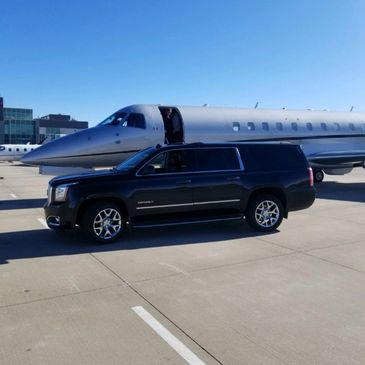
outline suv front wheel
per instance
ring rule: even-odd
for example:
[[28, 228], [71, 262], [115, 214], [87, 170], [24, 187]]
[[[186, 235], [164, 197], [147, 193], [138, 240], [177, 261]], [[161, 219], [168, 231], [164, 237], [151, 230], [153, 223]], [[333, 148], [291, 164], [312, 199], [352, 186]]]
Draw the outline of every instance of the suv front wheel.
[[100, 243], [110, 243], [118, 240], [125, 230], [125, 219], [122, 211], [119, 206], [113, 203], [108, 203], [98, 202], [88, 208], [82, 220], [82, 230], [93, 240]]
[[249, 204], [246, 214], [246, 220], [249, 225], [256, 230], [263, 232], [267, 232], [275, 230], [281, 223], [283, 218], [283, 206], [281, 201], [277, 197], [273, 195], [266, 194], [264, 195], [260, 195], [254, 198]]

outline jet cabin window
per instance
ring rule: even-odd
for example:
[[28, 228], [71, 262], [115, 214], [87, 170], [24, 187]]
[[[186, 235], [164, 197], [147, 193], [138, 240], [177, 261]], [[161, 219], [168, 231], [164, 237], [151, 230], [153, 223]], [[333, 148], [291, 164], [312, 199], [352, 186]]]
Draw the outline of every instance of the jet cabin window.
[[306, 122], [306, 126], [308, 130], [312, 131], [313, 130], [313, 126], [312, 123], [308, 122], [307, 124]]
[[294, 131], [298, 131], [298, 124], [294, 122], [292, 123], [291, 124], [292, 128]]
[[255, 124], [252, 122], [248, 122], [247, 125], [247, 129], [250, 131], [254, 131], [255, 129]]
[[238, 122], [233, 122], [233, 131], [235, 132], [239, 132], [240, 130], [240, 123]]
[[262, 125], [263, 130], [268, 131], [269, 129], [269, 124], [267, 122], [263, 122]]
[[5, 150], [5, 147], [4, 146], [0, 146], [0, 152]]
[[283, 129], [283, 124], [281, 122], [277, 122], [276, 125], [277, 130], [282, 131]]

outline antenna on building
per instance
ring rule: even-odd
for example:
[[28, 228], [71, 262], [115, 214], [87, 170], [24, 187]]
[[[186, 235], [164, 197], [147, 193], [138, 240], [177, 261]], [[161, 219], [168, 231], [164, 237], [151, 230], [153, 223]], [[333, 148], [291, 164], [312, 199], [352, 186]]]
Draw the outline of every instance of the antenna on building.
[[352, 106], [350, 110], [350, 112], [352, 112], [354, 108], [354, 106]]
[[257, 101], [254, 107], [254, 109], [258, 109], [257, 108], [259, 104], [259, 102]]

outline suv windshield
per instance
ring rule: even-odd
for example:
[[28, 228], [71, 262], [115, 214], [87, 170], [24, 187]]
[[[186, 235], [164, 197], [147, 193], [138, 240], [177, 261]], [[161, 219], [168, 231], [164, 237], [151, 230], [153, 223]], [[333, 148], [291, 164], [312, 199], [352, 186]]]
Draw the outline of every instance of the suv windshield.
[[150, 155], [155, 149], [154, 147], [150, 147], [141, 151], [140, 151], [132, 156], [116, 167], [117, 171], [128, 171], [133, 169], [134, 168], [141, 162]]

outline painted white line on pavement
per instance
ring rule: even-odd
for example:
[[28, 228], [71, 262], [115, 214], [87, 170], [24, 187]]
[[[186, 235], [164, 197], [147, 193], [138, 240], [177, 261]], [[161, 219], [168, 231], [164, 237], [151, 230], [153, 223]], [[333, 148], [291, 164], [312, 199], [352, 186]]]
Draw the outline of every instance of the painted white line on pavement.
[[159, 322], [148, 312], [141, 306], [136, 306], [131, 309], [145, 322], [161, 337], [182, 357], [191, 365], [204, 365], [206, 364], [202, 361], [191, 351]]
[[46, 228], [49, 229], [49, 228], [45, 220], [46, 219], [40, 218], [36, 219]]
[[16, 194], [10, 193], [10, 195], [12, 198], [17, 199], [18, 198]]

